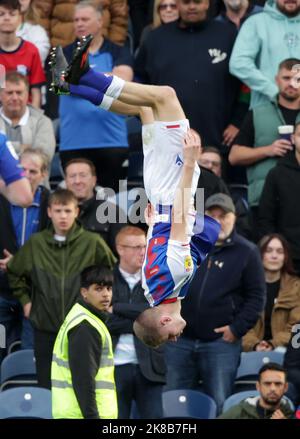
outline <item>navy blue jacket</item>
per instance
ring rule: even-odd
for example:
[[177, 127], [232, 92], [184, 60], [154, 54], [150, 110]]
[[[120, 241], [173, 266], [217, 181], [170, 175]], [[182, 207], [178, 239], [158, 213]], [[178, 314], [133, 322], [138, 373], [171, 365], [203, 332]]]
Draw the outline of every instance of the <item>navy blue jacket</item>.
[[233, 231], [230, 237], [219, 247], [215, 246], [211, 253], [198, 269], [193, 279], [186, 297], [182, 302], [182, 316], [188, 322], [183, 336], [206, 341], [213, 341], [223, 335], [214, 332], [215, 328], [230, 325], [230, 329], [236, 337], [241, 338], [248, 330], [254, 326], [264, 307], [266, 291], [264, 273], [260, 255], [257, 246]]

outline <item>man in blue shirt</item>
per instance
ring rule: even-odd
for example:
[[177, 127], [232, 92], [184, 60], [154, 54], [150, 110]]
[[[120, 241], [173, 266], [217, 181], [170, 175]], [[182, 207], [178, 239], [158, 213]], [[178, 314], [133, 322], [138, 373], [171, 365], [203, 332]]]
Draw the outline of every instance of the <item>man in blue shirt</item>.
[[[118, 193], [119, 180], [124, 178], [122, 164], [127, 158], [128, 153], [127, 130], [124, 117], [103, 110], [96, 107], [89, 102], [74, 96], [64, 96], [60, 97], [59, 114], [61, 122], [60, 129], [60, 154], [63, 166], [71, 159], [85, 157], [94, 163], [99, 182], [104, 187], [111, 187]], [[127, 81], [131, 81], [133, 77], [132, 62], [131, 56], [127, 48], [119, 46], [103, 37], [102, 20], [101, 10], [96, 6], [85, 1], [76, 5], [74, 17], [74, 28], [76, 39], [91, 33], [94, 37], [89, 49], [89, 63], [98, 72], [111, 72]], [[69, 62], [76, 45], [76, 41], [64, 49], [65, 56]]]

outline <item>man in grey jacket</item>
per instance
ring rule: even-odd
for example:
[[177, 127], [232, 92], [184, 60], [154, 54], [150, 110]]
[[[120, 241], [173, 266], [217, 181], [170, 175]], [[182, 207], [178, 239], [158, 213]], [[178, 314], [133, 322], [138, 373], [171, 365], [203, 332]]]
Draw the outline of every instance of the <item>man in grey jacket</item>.
[[29, 98], [29, 85], [27, 79], [21, 74], [17, 72], [8, 72], [6, 75], [5, 85], [1, 90], [0, 95], [2, 106], [0, 109], [0, 131], [5, 133], [8, 138], [13, 144], [18, 155], [28, 148], [40, 148], [48, 157], [50, 163], [54, 155], [56, 143], [53, 126], [51, 120], [43, 114], [41, 110], [35, 108], [28, 104]]

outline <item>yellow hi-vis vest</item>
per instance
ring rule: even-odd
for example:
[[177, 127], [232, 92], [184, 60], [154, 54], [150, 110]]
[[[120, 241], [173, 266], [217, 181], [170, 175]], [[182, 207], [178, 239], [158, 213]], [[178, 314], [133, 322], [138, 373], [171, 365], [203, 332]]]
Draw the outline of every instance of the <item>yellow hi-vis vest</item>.
[[82, 413], [73, 389], [68, 354], [68, 332], [73, 328], [85, 320], [91, 324], [100, 334], [102, 342], [102, 350], [99, 370], [95, 378], [95, 394], [99, 417], [105, 419], [116, 419], [118, 415], [117, 404], [117, 400], [114, 377], [113, 353], [111, 337], [105, 324], [91, 312], [84, 307], [77, 303], [72, 308], [66, 317], [64, 322], [60, 329], [55, 342], [52, 361], [51, 379], [52, 381], [52, 412], [53, 418], [83, 418]]

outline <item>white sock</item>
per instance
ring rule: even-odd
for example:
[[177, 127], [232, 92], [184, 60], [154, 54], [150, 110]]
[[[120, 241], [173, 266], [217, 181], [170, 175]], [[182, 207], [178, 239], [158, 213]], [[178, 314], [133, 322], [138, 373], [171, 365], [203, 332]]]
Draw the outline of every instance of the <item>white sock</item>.
[[125, 84], [125, 81], [122, 79], [114, 75], [111, 83], [105, 92], [105, 94], [117, 100], [120, 95]]
[[106, 109], [104, 110], [109, 110], [114, 100], [112, 97], [104, 95], [103, 98], [103, 99], [100, 105], [99, 104], [99, 108]]

